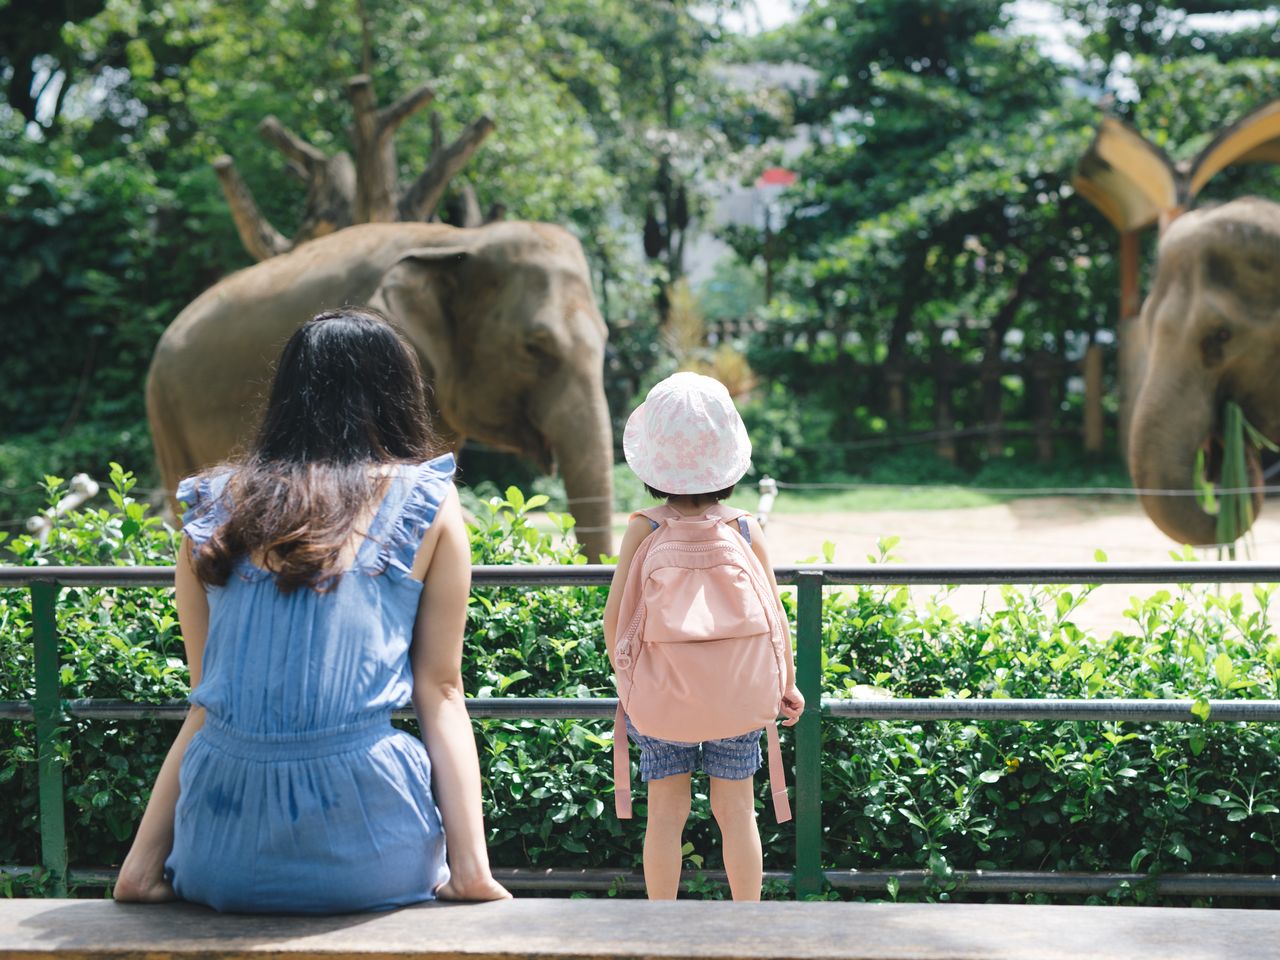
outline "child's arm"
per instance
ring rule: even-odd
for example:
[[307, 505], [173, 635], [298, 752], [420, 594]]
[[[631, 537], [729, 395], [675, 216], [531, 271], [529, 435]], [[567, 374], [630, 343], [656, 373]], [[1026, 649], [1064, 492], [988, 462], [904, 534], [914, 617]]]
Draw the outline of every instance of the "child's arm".
[[[782, 711], [786, 719], [783, 723], [784, 727], [794, 725], [799, 719], [804, 709], [805, 701], [795, 682], [794, 653], [788, 641], [788, 655], [786, 659], [787, 676], [786, 681], [787, 691], [783, 698]], [[751, 547], [764, 569], [777, 601], [779, 615], [784, 623], [787, 622], [772, 564], [769, 558], [762, 529], [754, 517], [748, 515], [747, 522], [751, 537]]]
[[[176, 899], [173, 888], [164, 876], [164, 864], [172, 849], [175, 811], [179, 795], [179, 778], [181, 762], [189, 743], [204, 722], [204, 709], [192, 706], [161, 767], [133, 843], [122, 865], [113, 894], [118, 901], [159, 902]], [[203, 652], [207, 635], [209, 611], [204, 587], [197, 577], [192, 564], [190, 540], [184, 538], [180, 549], [176, 571], [176, 602], [190, 675], [190, 688], [194, 690], [201, 680]]]
[[436, 891], [442, 899], [493, 900], [511, 896], [491, 875], [485, 839], [479, 765], [474, 736], [466, 706], [461, 670], [462, 648], [471, 575], [469, 543], [456, 492], [451, 490], [424, 538], [413, 567], [426, 573], [410, 652], [414, 680], [412, 698], [432, 767], [434, 792], [446, 833], [450, 880]]
[[639, 546], [652, 530], [652, 525], [648, 519], [642, 516], [636, 516], [630, 521], [619, 550], [618, 560], [609, 590], [603, 620], [604, 633], [608, 654], [612, 657], [617, 631], [617, 621], [621, 597], [629, 572], [631, 562]]

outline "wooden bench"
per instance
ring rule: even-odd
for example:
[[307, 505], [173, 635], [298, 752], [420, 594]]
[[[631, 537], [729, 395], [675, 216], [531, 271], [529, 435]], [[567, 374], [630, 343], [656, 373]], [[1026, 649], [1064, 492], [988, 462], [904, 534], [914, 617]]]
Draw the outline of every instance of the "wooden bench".
[[262, 959], [327, 960], [348, 956], [365, 960], [485, 960], [596, 958], [768, 958], [848, 958], [852, 960], [1100, 960], [1273, 960], [1280, 955], [1280, 913], [1260, 910], [945, 904], [895, 904], [770, 902], [758, 904], [692, 901], [526, 899], [479, 905], [421, 905], [388, 913], [305, 918], [223, 915], [190, 904], [130, 905], [98, 900], [0, 900], [0, 956], [8, 960], [101, 960]]

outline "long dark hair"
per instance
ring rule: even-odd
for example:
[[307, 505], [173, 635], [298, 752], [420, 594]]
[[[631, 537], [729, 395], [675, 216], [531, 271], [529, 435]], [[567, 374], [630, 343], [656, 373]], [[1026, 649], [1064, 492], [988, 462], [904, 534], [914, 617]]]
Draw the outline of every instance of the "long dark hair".
[[423, 380], [417, 356], [384, 315], [369, 307], [346, 307], [319, 314], [296, 331], [286, 344], [279, 359], [262, 425], [247, 455], [237, 465], [226, 490], [231, 516], [194, 556], [196, 574], [206, 584], [225, 585], [236, 560], [249, 554], [274, 574], [279, 589], [288, 592], [306, 586], [321, 592], [334, 588], [341, 574], [341, 557], [355, 530], [357, 519], [385, 482], [372, 468], [382, 464], [422, 462], [440, 449], [428, 417]]

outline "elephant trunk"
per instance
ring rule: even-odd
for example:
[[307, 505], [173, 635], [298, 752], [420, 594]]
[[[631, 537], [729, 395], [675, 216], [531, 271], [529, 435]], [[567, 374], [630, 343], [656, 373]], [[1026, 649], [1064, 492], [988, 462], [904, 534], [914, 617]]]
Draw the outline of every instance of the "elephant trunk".
[[1140, 394], [1134, 411], [1129, 444], [1130, 473], [1144, 510], [1160, 530], [1178, 542], [1196, 545], [1211, 545], [1217, 541], [1215, 516], [1204, 510], [1193, 494], [1196, 453], [1212, 435], [1214, 425], [1213, 392], [1170, 376], [1168, 384], [1158, 384], [1148, 380]]
[[553, 453], [566, 490], [569, 511], [575, 519], [575, 534], [589, 561], [598, 563], [601, 555], [612, 555], [613, 467], [613, 447], [612, 430], [602, 383], [596, 382], [589, 387], [570, 387], [558, 392], [554, 403], [544, 416], [540, 425]]

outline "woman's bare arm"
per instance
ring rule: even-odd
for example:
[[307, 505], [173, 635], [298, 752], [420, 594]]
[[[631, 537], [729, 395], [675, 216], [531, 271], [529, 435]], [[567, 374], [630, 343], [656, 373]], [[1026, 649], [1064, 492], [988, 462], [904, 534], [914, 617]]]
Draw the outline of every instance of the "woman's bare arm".
[[425, 536], [414, 566], [426, 575], [416, 621], [411, 653], [414, 682], [412, 698], [432, 767], [433, 791], [443, 819], [451, 878], [436, 892], [442, 899], [489, 900], [511, 897], [509, 893], [492, 878], [485, 840], [478, 755], [465, 698], [460, 667], [470, 583], [470, 547], [456, 492], [452, 490]]
[[[192, 706], [163, 762], [133, 843], [122, 865], [114, 891], [114, 898], [121, 901], [160, 902], [175, 899], [173, 888], [164, 876], [164, 863], [172, 849], [175, 811], [179, 795], [179, 779], [181, 762], [189, 743], [204, 722], [204, 709]], [[190, 687], [193, 691], [199, 684], [202, 673], [202, 660], [208, 629], [209, 609], [204, 587], [196, 576], [192, 562], [190, 541], [184, 537], [179, 553], [176, 576], [176, 602], [190, 675]]]

